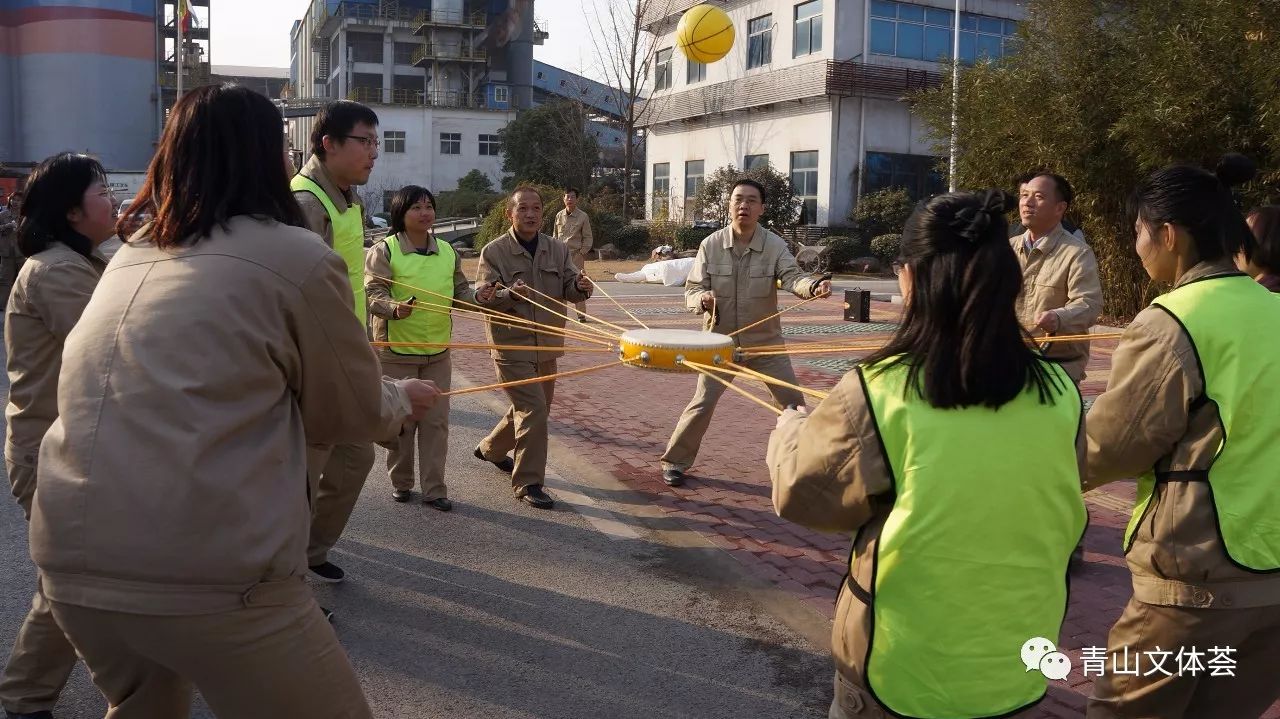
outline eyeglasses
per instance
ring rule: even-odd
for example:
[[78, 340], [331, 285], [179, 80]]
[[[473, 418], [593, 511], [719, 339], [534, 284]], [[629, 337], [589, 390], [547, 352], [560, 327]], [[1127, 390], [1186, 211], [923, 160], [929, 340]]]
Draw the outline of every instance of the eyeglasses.
[[359, 135], [342, 135], [343, 138], [357, 140], [367, 149], [371, 149], [375, 150], [379, 149], [381, 145], [380, 140], [375, 137], [371, 137]]

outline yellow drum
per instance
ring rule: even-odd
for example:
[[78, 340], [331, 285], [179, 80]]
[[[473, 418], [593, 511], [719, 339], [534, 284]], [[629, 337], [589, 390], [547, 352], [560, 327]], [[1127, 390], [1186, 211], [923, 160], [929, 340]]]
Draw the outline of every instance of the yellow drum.
[[708, 365], [716, 365], [734, 360], [734, 340], [726, 335], [692, 330], [670, 329], [640, 329], [623, 332], [620, 339], [620, 358], [629, 362], [632, 366], [663, 371], [690, 372], [696, 371], [683, 365], [679, 362], [685, 360]]

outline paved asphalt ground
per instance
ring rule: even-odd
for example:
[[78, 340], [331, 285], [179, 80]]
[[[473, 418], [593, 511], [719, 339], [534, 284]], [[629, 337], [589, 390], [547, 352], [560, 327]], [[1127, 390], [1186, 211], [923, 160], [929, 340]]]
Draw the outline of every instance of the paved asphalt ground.
[[[322, 603], [337, 610], [336, 629], [357, 670], [376, 717], [407, 719], [446, 717], [673, 719], [823, 717], [830, 698], [830, 664], [826, 648], [827, 620], [758, 579], [694, 532], [669, 528], [659, 512], [634, 499], [624, 485], [553, 441], [551, 492], [560, 499], [554, 512], [538, 511], [512, 499], [507, 478], [471, 457], [471, 450], [496, 420], [497, 396], [486, 393], [456, 398], [452, 408], [448, 482], [456, 510], [445, 515], [418, 503], [394, 504], [381, 454], [346, 533], [332, 558], [349, 572], [345, 584], [316, 589]], [[0, 501], [0, 648], [6, 658], [34, 588], [34, 569], [27, 555], [26, 526], [18, 506]], [[101, 718], [106, 706], [80, 666], [55, 712], [59, 719]], [[196, 717], [212, 716], [197, 700]]]

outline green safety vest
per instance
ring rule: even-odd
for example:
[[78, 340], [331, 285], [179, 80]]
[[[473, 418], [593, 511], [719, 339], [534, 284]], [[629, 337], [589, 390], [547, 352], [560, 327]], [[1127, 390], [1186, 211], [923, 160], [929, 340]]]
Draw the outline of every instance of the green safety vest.
[[1082, 406], [1079, 390], [1059, 366], [1046, 362], [1054, 404], [1041, 404], [1034, 385], [1000, 408], [937, 409], [913, 391], [905, 394], [908, 366], [883, 364], [859, 369], [894, 484], [894, 504], [885, 523], [874, 560], [871, 634], [866, 663], [867, 684], [877, 700], [900, 716], [930, 719], [997, 716], [1029, 706], [1043, 697], [1048, 682], [1040, 672], [1027, 670], [1020, 656], [1027, 639], [1042, 637], [1057, 642], [1067, 604], [1067, 565], [1087, 523], [1076, 449]]
[[1231, 274], [1191, 282], [1157, 298], [1152, 304], [1169, 312], [1188, 334], [1203, 372], [1204, 394], [1200, 401], [1216, 404], [1223, 437], [1209, 469], [1167, 478], [1152, 470], [1139, 479], [1137, 501], [1125, 535], [1125, 552], [1130, 548], [1135, 532], [1149, 508], [1159, 479], [1187, 479], [1208, 481], [1222, 539], [1231, 561], [1252, 572], [1280, 570], [1280, 484], [1275, 473], [1280, 464], [1280, 423], [1280, 363], [1280, 298], [1247, 276]]
[[[390, 342], [425, 343], [446, 343], [450, 341], [452, 325], [448, 311], [452, 306], [452, 300], [444, 299], [453, 297], [456, 253], [448, 243], [436, 239], [437, 253], [428, 255], [415, 253], [404, 254], [397, 236], [393, 235], [384, 240], [389, 252], [392, 278], [398, 282], [391, 285], [391, 297], [398, 302], [407, 302], [409, 298], [415, 297], [415, 306], [431, 305], [444, 308], [444, 312], [425, 310], [414, 310], [407, 318], [388, 321], [388, 338]], [[393, 347], [389, 348], [392, 353], [407, 355], [435, 355], [445, 351], [445, 347]], [[428, 289], [432, 294], [419, 291]]]
[[334, 249], [346, 263], [354, 300], [353, 310], [362, 323], [367, 323], [367, 301], [364, 286], [364, 231], [361, 207], [357, 204], [351, 204], [345, 212], [339, 212], [325, 191], [311, 179], [299, 174], [293, 177], [290, 184], [293, 191], [308, 191], [319, 199], [327, 211], [332, 227]]

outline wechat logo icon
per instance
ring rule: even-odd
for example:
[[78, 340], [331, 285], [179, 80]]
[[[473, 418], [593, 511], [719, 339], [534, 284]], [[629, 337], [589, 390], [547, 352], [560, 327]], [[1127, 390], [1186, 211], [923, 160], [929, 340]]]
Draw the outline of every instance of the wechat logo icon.
[[1042, 637], [1034, 637], [1026, 641], [1021, 647], [1021, 658], [1027, 672], [1037, 671], [1047, 678], [1053, 680], [1064, 680], [1069, 674], [1071, 670], [1071, 662], [1069, 657], [1057, 650], [1053, 642]]

